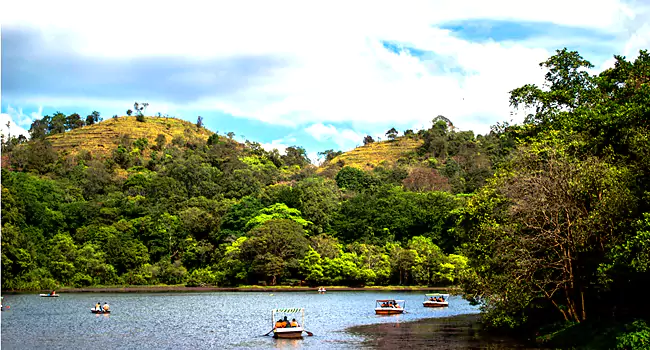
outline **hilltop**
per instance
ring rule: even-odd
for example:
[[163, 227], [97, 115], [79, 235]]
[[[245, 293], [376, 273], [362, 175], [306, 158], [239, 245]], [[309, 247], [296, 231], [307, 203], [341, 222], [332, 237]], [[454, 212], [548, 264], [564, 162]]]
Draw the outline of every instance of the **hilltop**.
[[399, 159], [408, 159], [414, 157], [418, 148], [422, 146], [424, 142], [421, 138], [402, 136], [392, 140], [373, 142], [356, 148], [347, 152], [340, 154], [329, 161], [322, 164], [317, 171], [319, 173], [335, 171], [344, 166], [348, 166], [360, 169], [365, 171], [369, 171], [380, 165], [387, 166], [392, 166], [398, 163]]
[[51, 142], [53, 148], [56, 152], [65, 151], [72, 155], [84, 150], [97, 157], [102, 157], [110, 154], [119, 145], [120, 141], [126, 137], [134, 141], [138, 139], [146, 139], [149, 145], [155, 145], [158, 135], [164, 135], [166, 143], [171, 143], [174, 138], [180, 137], [186, 140], [199, 140], [206, 141], [214, 132], [204, 128], [200, 128], [188, 121], [170, 117], [146, 117], [145, 122], [138, 122], [135, 116], [125, 116], [121, 117], [108, 119], [95, 124], [86, 126], [68, 131], [47, 136], [47, 140]]

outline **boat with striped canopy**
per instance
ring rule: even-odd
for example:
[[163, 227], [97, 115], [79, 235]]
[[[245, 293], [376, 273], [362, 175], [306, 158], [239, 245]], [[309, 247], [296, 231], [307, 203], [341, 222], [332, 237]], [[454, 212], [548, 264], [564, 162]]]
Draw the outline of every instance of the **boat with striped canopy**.
[[[304, 327], [304, 308], [279, 308], [272, 310], [272, 315], [273, 337], [276, 338], [289, 338], [291, 339], [302, 338], [302, 333], [305, 332]], [[297, 314], [301, 314], [301, 323], [296, 323], [292, 322], [295, 318], [293, 316], [290, 320], [287, 315], [290, 314]], [[276, 314], [278, 314], [277, 321], [276, 318]], [[307, 332], [310, 336], [309, 332]]]
[[426, 307], [446, 307], [448, 306], [448, 302], [449, 294], [431, 293], [433, 294], [425, 294], [425, 301], [423, 302], [423, 306]]

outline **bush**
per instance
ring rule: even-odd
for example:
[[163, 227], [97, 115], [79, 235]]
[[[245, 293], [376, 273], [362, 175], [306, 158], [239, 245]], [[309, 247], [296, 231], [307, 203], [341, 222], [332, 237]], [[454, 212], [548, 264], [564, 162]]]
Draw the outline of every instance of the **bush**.
[[72, 285], [75, 287], [85, 287], [89, 286], [93, 284], [93, 281], [91, 277], [85, 274], [80, 273], [76, 273], [72, 279]]
[[616, 349], [650, 349], [650, 328], [646, 322], [642, 320], [637, 320], [625, 326], [626, 332], [616, 337]]
[[217, 276], [208, 268], [202, 268], [200, 269], [195, 269], [190, 275], [185, 285], [189, 287], [203, 286], [208, 285], [216, 285], [217, 281]]

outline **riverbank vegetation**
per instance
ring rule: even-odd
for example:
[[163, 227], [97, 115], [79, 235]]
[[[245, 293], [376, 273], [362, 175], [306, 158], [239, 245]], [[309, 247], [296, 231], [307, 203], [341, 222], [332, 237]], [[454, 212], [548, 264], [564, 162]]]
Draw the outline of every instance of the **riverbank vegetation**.
[[[633, 62], [617, 56], [615, 66], [594, 76], [587, 71], [593, 66], [576, 52], [561, 50], [540, 65], [547, 71], [545, 86], [526, 85], [511, 91], [511, 106], [530, 112], [522, 124], [497, 123], [486, 136], [456, 129], [448, 118], [437, 116], [427, 130], [388, 130], [386, 142], [366, 136], [361, 147], [351, 152], [323, 151], [325, 163], [318, 168], [310, 164], [303, 147], [288, 147], [286, 154], [264, 150], [258, 142], [236, 143], [231, 132], [224, 136], [196, 125], [171, 118], [115, 117], [108, 123], [93, 113], [84, 125], [78, 114], [47, 116], [31, 125], [29, 140], [14, 136], [3, 140], [2, 199], [2, 289], [28, 290], [122, 284], [137, 285], [237, 286], [242, 285], [444, 286], [462, 283], [466, 297], [482, 306], [485, 325], [536, 334], [540, 341], [552, 344], [571, 332], [609, 324], [618, 331], [609, 333], [618, 348], [638, 348], [648, 345], [647, 316], [650, 312], [644, 293], [650, 279], [650, 55], [644, 50]], [[81, 134], [96, 137], [87, 149]]]

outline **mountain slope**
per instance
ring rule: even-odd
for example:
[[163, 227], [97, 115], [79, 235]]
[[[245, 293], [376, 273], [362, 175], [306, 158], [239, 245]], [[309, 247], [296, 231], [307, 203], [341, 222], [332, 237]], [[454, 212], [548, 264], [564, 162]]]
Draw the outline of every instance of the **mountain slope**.
[[75, 154], [83, 150], [87, 151], [94, 156], [105, 156], [111, 153], [125, 136], [134, 141], [141, 138], [145, 138], [149, 145], [155, 145], [157, 136], [163, 134], [167, 143], [171, 143], [174, 137], [181, 137], [186, 140], [199, 139], [205, 141], [214, 133], [204, 128], [199, 128], [193, 123], [175, 118], [155, 117], [146, 117], [145, 122], [138, 122], [134, 116], [125, 116], [105, 120], [99, 123], [48, 136], [47, 140], [51, 142], [55, 151], [66, 151], [70, 154]]
[[371, 170], [382, 163], [387, 166], [393, 165], [401, 158], [410, 158], [417, 150], [423, 144], [423, 140], [419, 138], [399, 137], [393, 141], [387, 141], [375, 142], [355, 148], [336, 157], [322, 165], [318, 170], [319, 173], [332, 171], [343, 166], [349, 166], [364, 170]]

